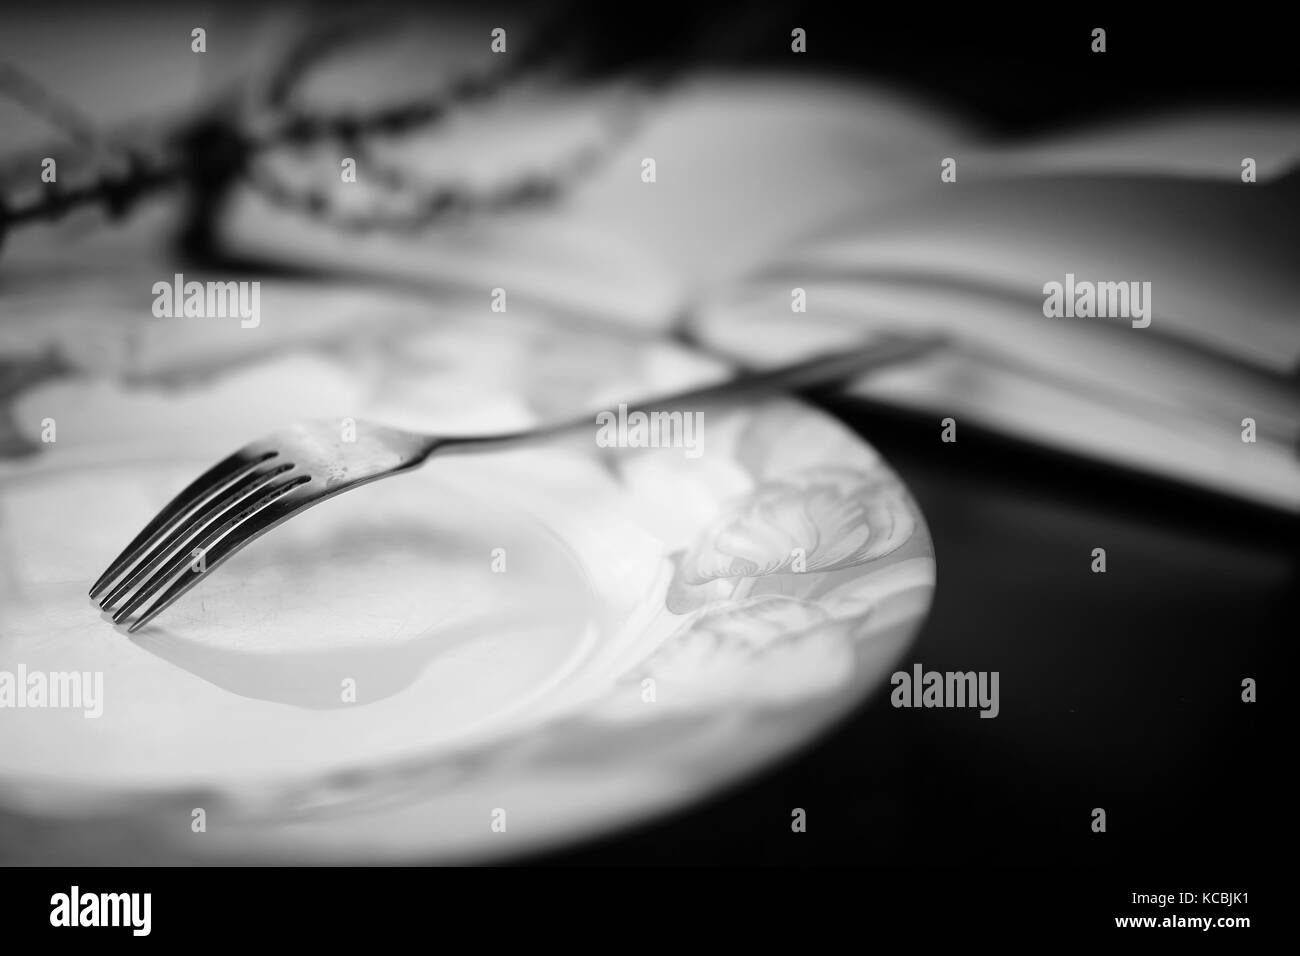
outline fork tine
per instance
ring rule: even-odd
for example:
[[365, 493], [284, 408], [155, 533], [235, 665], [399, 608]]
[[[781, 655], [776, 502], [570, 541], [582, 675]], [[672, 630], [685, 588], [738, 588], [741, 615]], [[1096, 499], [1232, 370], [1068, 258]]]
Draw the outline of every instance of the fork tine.
[[[203, 552], [205, 570], [188, 573], [182, 570], [190, 567], [192, 552], [182, 550], [140, 586], [131, 599], [112, 615], [113, 624], [119, 624], [159, 592], [163, 586], [180, 572], [182, 582], [188, 580], [192, 583], [203, 577], [212, 568], [207, 562], [211, 546], [222, 539], [250, 517], [298, 486], [311, 480], [309, 475], [297, 475], [265, 486], [237, 501], [218, 516], [210, 520], [200, 531], [199, 537], [188, 542]], [[177, 597], [187, 588], [176, 592]]]
[[282, 496], [233, 528], [206, 553], [206, 563], [203, 571], [190, 574], [183, 574], [172, 582], [170, 587], [159, 596], [127, 629], [128, 633], [133, 633], [143, 627], [201, 581], [227, 559], [262, 534], [292, 516], [300, 504], [284, 500]]
[[219, 462], [192, 482], [165, 506], [125, 548], [92, 586], [89, 593], [94, 599], [148, 548], [160, 534], [210, 497], [219, 493], [243, 475], [276, 455], [275, 450], [250, 455], [248, 448], [244, 448]]
[[202, 580], [214, 569], [239, 550], [265, 532], [292, 516], [299, 506], [280, 497], [238, 525], [210, 550], [206, 554], [205, 571], [181, 576], [136, 620], [128, 627], [128, 633], [133, 633], [144, 626]]
[[134, 563], [123, 570], [121, 581], [99, 602], [102, 609], [109, 610], [117, 599], [127, 593], [160, 563], [206, 526], [211, 517], [237, 501], [245, 499], [249, 493], [266, 484], [282, 473], [293, 468], [292, 464], [283, 463], [258, 469], [246, 474], [212, 497], [177, 523], [174, 529], [160, 540], [156, 537], [151, 548], [142, 552]]

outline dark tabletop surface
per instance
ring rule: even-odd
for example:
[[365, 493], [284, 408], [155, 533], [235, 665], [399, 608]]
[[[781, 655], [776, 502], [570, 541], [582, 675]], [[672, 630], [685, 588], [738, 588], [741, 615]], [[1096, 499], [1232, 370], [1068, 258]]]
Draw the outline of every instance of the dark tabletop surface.
[[[940, 443], [938, 424], [831, 399], [830, 408], [882, 451], [913, 489], [935, 540], [940, 575], [933, 611], [903, 663], [921, 662], [927, 669], [998, 670], [1002, 709], [997, 719], [981, 719], [971, 710], [895, 710], [881, 691], [820, 741], [784, 764], [687, 813], [540, 860], [552, 864], [655, 863], [977, 865], [1243, 866], [1267, 850], [1283, 755], [1265, 733], [1287, 692], [1274, 678], [1283, 644], [1296, 635], [1296, 522], [1025, 447], [965, 428], [956, 443]], [[1249, 676], [1261, 682], [1259, 703], [1241, 701], [1241, 680]], [[1090, 815], [1097, 806], [1107, 810], [1107, 833], [1093, 834]], [[1095, 546], [1107, 549], [1107, 573], [1090, 571]], [[807, 833], [791, 832], [791, 809], [807, 811]]]

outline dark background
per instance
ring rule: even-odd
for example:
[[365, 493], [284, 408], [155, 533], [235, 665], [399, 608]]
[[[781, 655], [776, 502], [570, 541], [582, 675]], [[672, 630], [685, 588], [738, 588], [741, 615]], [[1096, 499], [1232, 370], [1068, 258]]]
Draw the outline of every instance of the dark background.
[[[1297, 522], [1202, 494], [1155, 483], [962, 428], [955, 444], [941, 444], [936, 423], [825, 397], [821, 403], [881, 450], [911, 487], [931, 527], [939, 562], [939, 584], [931, 616], [907, 659], [931, 668], [1000, 670], [1001, 715], [991, 721], [962, 710], [895, 710], [881, 693], [802, 755], [693, 811], [535, 862], [563, 865], [635, 863], [848, 864], [955, 867], [1097, 865], [1132, 874], [1155, 871], [1249, 877], [1276, 859], [1288, 747], [1274, 728], [1288, 697], [1280, 651], [1296, 634]], [[1295, 106], [1300, 100], [1293, 34], [1262, 14], [1177, 19], [1125, 12], [947, 14], [927, 7], [907, 16], [824, 4], [723, 4], [673, 17], [657, 5], [643, 17], [600, 24], [612, 64], [672, 61], [665, 51], [743, 69], [819, 70], [888, 82], [959, 108], [995, 136], [1014, 137], [1155, 108]], [[808, 30], [808, 54], [790, 56], [788, 38], [793, 25]], [[1241, 702], [1241, 679], [1258, 680], [1260, 702]], [[1107, 53], [1090, 53], [1091, 29], [1107, 28]], [[1090, 572], [1092, 548], [1107, 549], [1108, 573]], [[1107, 809], [1107, 833], [1090, 831], [1092, 808]], [[790, 832], [793, 807], [807, 811], [807, 833]]]
[[[956, 12], [941, 5], [893, 5], [820, 2], [778, 3], [759, 0], [665, 1], [641, 9], [589, 0], [573, 5], [574, 40], [593, 72], [636, 65], [668, 68], [683, 61], [720, 67], [806, 72], [816, 70], [899, 84], [981, 120], [988, 130], [1014, 136], [1155, 107], [1295, 105], [1300, 98], [1295, 30], [1277, 17], [1259, 8], [1197, 17], [1090, 4], [1087, 9], [1012, 11], [985, 5], [964, 5]], [[791, 56], [789, 32], [795, 25], [808, 31], [807, 54]], [[1091, 32], [1096, 26], [1108, 30], [1105, 55], [1091, 53]]]

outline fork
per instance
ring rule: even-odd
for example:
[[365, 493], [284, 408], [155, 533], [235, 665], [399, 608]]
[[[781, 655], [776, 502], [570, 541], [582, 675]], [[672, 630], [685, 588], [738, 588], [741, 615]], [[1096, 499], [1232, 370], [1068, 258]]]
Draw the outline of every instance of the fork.
[[[516, 432], [487, 435], [433, 435], [356, 421], [355, 441], [344, 441], [338, 420], [299, 423], [248, 444], [203, 473], [166, 505], [112, 562], [88, 592], [115, 625], [129, 625], [127, 633], [138, 631], [248, 543], [313, 505], [360, 486], [420, 466], [435, 454], [486, 451], [519, 446], [594, 424], [589, 416]], [[870, 370], [917, 358], [944, 344], [943, 336], [883, 336], [863, 347], [820, 356], [772, 369], [744, 372], [725, 381], [637, 404], [628, 413], [759, 392], [825, 387]]]

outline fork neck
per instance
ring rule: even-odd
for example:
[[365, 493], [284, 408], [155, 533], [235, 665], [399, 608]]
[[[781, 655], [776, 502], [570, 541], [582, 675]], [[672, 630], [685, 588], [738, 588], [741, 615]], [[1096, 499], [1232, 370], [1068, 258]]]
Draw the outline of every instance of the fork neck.
[[[746, 371], [711, 384], [626, 405], [626, 414], [654, 411], [724, 398], [754, 397], [768, 393], [826, 387], [855, 377], [868, 371], [917, 359], [947, 344], [947, 339], [937, 334], [908, 336], [883, 335], [858, 348], [821, 354], [805, 360], [758, 371]], [[597, 427], [599, 412], [592, 411], [582, 416], [522, 431], [485, 436], [443, 437], [432, 438], [424, 457], [435, 452], [475, 452], [510, 448], [547, 440], [562, 434]]]

